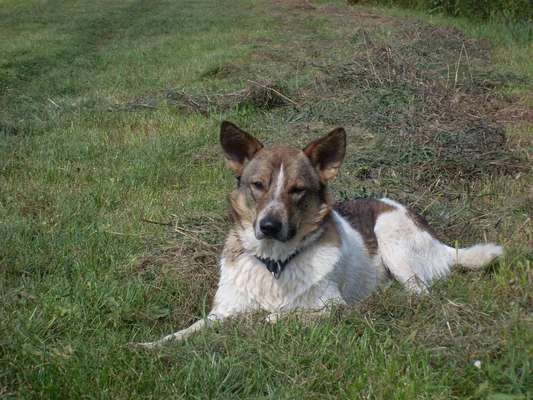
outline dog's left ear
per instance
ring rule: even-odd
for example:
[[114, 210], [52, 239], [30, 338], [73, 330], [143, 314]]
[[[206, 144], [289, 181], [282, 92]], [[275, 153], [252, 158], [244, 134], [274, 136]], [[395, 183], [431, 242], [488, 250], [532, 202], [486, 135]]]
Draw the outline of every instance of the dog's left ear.
[[225, 154], [229, 168], [234, 172], [237, 177], [241, 177], [244, 166], [247, 162], [252, 159], [257, 152], [263, 148], [263, 144], [253, 137], [253, 136], [242, 130], [234, 124], [224, 120], [221, 125], [220, 136], [220, 142]]
[[336, 128], [325, 136], [312, 142], [303, 150], [319, 173], [320, 178], [323, 183], [325, 183], [335, 178], [341, 165], [345, 155], [346, 145], [346, 134], [344, 128]]

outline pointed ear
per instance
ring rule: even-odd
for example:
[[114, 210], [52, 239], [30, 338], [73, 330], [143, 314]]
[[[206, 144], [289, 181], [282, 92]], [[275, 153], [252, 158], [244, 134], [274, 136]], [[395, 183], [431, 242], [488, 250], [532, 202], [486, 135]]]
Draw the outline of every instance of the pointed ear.
[[335, 178], [345, 155], [346, 143], [346, 134], [344, 128], [336, 128], [325, 136], [312, 142], [303, 150], [319, 173], [320, 178], [323, 183], [325, 183]]
[[220, 142], [225, 154], [229, 168], [234, 172], [236, 176], [240, 177], [244, 166], [263, 146], [258, 140], [232, 123], [224, 120], [221, 125], [220, 136]]

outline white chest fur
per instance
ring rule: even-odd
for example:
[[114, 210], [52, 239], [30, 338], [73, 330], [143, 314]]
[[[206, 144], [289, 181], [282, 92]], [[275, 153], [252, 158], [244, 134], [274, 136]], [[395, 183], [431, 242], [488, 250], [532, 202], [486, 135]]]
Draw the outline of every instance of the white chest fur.
[[340, 249], [334, 246], [312, 246], [289, 262], [279, 279], [275, 279], [262, 262], [252, 255], [246, 253], [238, 257], [232, 262], [221, 259], [221, 275], [219, 291], [229, 292], [223, 285], [231, 286], [242, 295], [248, 297], [260, 308], [271, 312], [287, 310], [298, 308], [318, 308], [331, 298], [333, 293], [336, 289], [327, 278], [333, 271], [340, 256]]
[[286, 259], [288, 254], [297, 250], [288, 242], [289, 249], [273, 247], [271, 243], [256, 240], [253, 236], [253, 231], [244, 230], [240, 236], [246, 250], [240, 255], [230, 260], [223, 257], [221, 261], [221, 275], [216, 299], [221, 313], [225, 313], [229, 308], [241, 311], [252, 309], [261, 309], [273, 312], [302, 308], [317, 309], [332, 301], [343, 303], [355, 303], [367, 297], [380, 283], [385, 275], [377, 257], [370, 257], [366, 250], [361, 235], [351, 227], [345, 219], [333, 212], [335, 227], [340, 238], [340, 246], [329, 243], [322, 243], [318, 236], [306, 244], [303, 250], [288, 263], [278, 279], [274, 278], [263, 263], [253, 255], [258, 253], [263, 257], [272, 258], [271, 254], [279, 254], [281, 259]]

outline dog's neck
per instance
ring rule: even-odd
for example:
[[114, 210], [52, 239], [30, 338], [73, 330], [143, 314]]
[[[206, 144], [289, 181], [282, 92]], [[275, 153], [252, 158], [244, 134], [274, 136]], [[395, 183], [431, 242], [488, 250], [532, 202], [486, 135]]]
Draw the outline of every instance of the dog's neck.
[[271, 272], [275, 279], [278, 279], [285, 268], [289, 262], [297, 256], [301, 251], [297, 251], [291, 255], [283, 261], [270, 259], [271, 258], [266, 258], [255, 256], [255, 258], [262, 262], [265, 266], [269, 272]]

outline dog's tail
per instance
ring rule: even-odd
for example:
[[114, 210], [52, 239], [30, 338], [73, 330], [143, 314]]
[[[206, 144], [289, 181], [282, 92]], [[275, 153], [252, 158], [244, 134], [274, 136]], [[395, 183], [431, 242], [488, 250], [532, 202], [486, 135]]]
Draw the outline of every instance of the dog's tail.
[[465, 248], [459, 248], [459, 249], [446, 246], [454, 266], [456, 264], [468, 269], [478, 269], [488, 264], [498, 257], [503, 254], [503, 249], [502, 247], [492, 243], [480, 244]]

